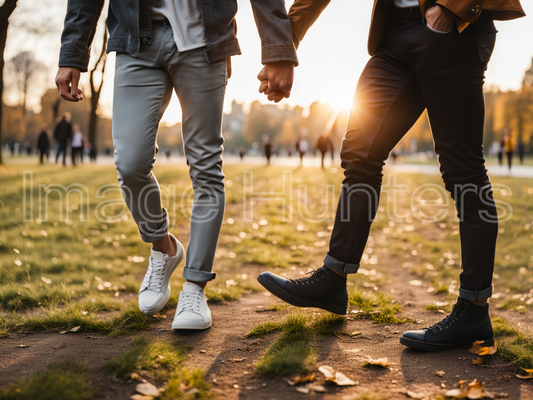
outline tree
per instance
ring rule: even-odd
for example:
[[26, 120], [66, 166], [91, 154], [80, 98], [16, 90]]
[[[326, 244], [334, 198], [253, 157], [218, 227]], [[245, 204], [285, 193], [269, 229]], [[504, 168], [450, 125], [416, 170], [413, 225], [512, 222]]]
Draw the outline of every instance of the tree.
[[[107, 58], [106, 50], [107, 38], [107, 30], [104, 28], [104, 32], [101, 51], [97, 60], [90, 72], [89, 79], [91, 94], [90, 104], [91, 102], [89, 122], [88, 140], [95, 152], [97, 151], [97, 139], [98, 107], [100, 96], [104, 81], [104, 76]], [[95, 80], [95, 73], [98, 72], [101, 76], [99, 85], [96, 85]]]
[[3, 90], [4, 86], [3, 79], [3, 75], [5, 63], [4, 58], [4, 53], [6, 45], [8, 27], [9, 23], [9, 19], [15, 9], [17, 4], [17, 0], [5, 0], [3, 4], [0, 8], [0, 164], [4, 163], [3, 162], [1, 147], [2, 139], [2, 126]]
[[33, 88], [38, 87], [38, 77], [43, 73], [45, 66], [39, 61], [35, 57], [34, 53], [29, 51], [25, 51], [18, 54], [8, 62], [8, 67], [10, 79], [10, 88], [15, 94], [18, 99], [18, 104], [21, 108], [23, 118], [27, 113], [27, 102], [29, 93]]

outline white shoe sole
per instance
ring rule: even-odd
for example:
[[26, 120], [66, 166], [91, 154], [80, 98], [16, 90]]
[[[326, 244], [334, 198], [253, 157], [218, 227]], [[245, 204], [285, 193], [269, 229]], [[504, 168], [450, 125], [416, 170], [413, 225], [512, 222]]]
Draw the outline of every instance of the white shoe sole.
[[[162, 301], [158, 304], [156, 308], [150, 309], [143, 309], [139, 303], [139, 309], [145, 314], [152, 316], [156, 314], [164, 308], [170, 298], [171, 288], [169, 283], [166, 294]], [[177, 261], [171, 271], [170, 276], [174, 273], [175, 270], [184, 258], [185, 252], [183, 245], [176, 239], [177, 243]]]
[[172, 329], [175, 330], [204, 330], [210, 328], [212, 324], [211, 320], [208, 321], [204, 323], [197, 322], [193, 322], [179, 323], [173, 322], [172, 325]]

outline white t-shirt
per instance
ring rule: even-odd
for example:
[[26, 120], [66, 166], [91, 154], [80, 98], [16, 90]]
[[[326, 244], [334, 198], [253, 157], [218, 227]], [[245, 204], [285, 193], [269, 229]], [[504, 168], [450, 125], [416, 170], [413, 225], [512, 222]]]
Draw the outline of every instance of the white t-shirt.
[[73, 137], [71, 141], [71, 147], [78, 148], [83, 146], [83, 136], [81, 131], [77, 131], [79, 132], [74, 133]]
[[400, 8], [404, 8], [419, 7], [419, 1], [417, 0], [394, 0], [394, 3], [395, 7]]
[[179, 52], [186, 51], [206, 46], [204, 39], [205, 33], [203, 21], [203, 17], [200, 2], [199, 0], [161, 0], [159, 6], [153, 0], [151, 3], [151, 15], [152, 19], [161, 19], [166, 18], [169, 22], [173, 32], [175, 42]]

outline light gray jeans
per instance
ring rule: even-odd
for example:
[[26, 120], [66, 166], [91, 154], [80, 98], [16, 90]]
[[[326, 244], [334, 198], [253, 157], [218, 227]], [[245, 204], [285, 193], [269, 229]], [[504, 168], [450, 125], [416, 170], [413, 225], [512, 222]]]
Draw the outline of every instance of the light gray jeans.
[[223, 141], [221, 127], [226, 81], [226, 61], [207, 64], [203, 48], [178, 53], [170, 26], [153, 26], [153, 41], [150, 46], [142, 45], [139, 57], [133, 57], [124, 53], [117, 54], [114, 87], [113, 112], [113, 136], [116, 168], [123, 196], [145, 242], [155, 242], [168, 234], [169, 220], [166, 209], [162, 207], [159, 185], [152, 171], [155, 161], [157, 132], [160, 120], [171, 98], [173, 88], [176, 92], [182, 108], [182, 130], [185, 154], [189, 165], [189, 172], [194, 191], [194, 197], [191, 215], [190, 237], [183, 277], [188, 280], [204, 282], [214, 279], [215, 274], [211, 273], [225, 206], [225, 199], [221, 157]]

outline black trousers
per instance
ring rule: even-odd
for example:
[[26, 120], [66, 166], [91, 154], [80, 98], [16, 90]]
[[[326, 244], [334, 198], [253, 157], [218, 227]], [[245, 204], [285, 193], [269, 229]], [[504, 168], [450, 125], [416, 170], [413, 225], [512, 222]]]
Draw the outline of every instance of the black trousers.
[[454, 199], [460, 220], [461, 259], [463, 270], [460, 277], [460, 296], [470, 300], [488, 298], [492, 293], [492, 281], [495, 248], [498, 229], [496, 210], [482, 150], [484, 115], [483, 85], [486, 62], [481, 60], [474, 25], [459, 33], [456, 28], [448, 34], [431, 31], [422, 20], [395, 17], [389, 24], [376, 55], [370, 59], [359, 80], [341, 151], [342, 167], [346, 170], [328, 254], [323, 262], [330, 267], [346, 273], [357, 272], [373, 220], [377, 211], [382, 180], [382, 168], [392, 149], [427, 109], [441, 172], [446, 188]]

